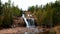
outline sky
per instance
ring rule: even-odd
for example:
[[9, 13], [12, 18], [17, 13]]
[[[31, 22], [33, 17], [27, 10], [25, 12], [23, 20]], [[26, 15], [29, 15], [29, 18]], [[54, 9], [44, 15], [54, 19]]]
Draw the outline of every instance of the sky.
[[[11, 3], [15, 2], [14, 3], [15, 6], [18, 5], [18, 7], [24, 9], [22, 10], [27, 10], [29, 6], [33, 6], [37, 5], [41, 6], [39, 5], [44, 5], [50, 2], [55, 2], [57, 0], [11, 0]], [[3, 4], [6, 2], [8, 2], [8, 0], [1, 0]]]

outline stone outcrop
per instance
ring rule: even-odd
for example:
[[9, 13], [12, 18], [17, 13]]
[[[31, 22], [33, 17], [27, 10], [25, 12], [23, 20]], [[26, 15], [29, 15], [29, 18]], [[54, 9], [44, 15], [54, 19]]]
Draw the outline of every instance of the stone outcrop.
[[16, 27], [20, 26], [21, 27], [27, 25], [23, 22], [25, 21], [21, 18], [23, 17], [14, 17], [13, 20], [13, 26], [11, 27]]

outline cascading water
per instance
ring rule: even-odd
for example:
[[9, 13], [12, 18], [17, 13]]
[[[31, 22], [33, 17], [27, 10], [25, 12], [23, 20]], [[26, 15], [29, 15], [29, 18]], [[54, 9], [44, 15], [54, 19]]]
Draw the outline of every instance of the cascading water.
[[35, 27], [34, 20], [33, 18], [29, 18], [27, 19], [26, 19], [29, 25], [29, 27]]
[[34, 23], [34, 19], [32, 18], [26, 18], [24, 14], [22, 14], [22, 16], [26, 24], [26, 27], [29, 27], [27, 28], [31, 27], [35, 27]]
[[28, 23], [26, 19], [24, 14], [22, 14], [22, 16], [27, 26], [27, 28], [28, 26], [29, 28]]
[[[30, 32], [25, 32], [25, 34], [35, 34], [35, 32], [39, 32], [39, 30], [33, 27], [35, 27], [34, 20], [34, 18], [26, 18], [24, 13], [23, 12], [22, 17], [24, 20], [26, 24], [26, 27], [30, 29], [28, 30], [33, 30]], [[28, 14], [28, 16], [29, 16], [29, 15]], [[31, 16], [31, 15], [30, 14], [30, 16]]]

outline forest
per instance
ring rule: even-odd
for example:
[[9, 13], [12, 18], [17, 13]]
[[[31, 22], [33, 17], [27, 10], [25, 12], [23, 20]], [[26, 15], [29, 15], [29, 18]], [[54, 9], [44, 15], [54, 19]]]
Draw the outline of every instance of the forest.
[[[47, 5], [43, 5], [37, 6], [39, 5], [34, 6], [30, 6], [27, 11], [29, 11], [35, 15], [36, 15], [37, 21], [36, 19], [36, 24], [39, 26], [43, 25], [41, 26], [48, 26], [53, 27], [59, 25], [60, 25], [60, 2], [59, 1], [55, 1], [53, 4], [52, 2], [45, 4]], [[11, 26], [13, 23], [13, 16], [15, 16], [19, 17], [20, 16], [21, 18], [22, 14], [22, 10], [17, 7], [19, 6], [14, 6], [14, 3], [12, 3], [12, 5], [10, 0], [7, 0], [9, 1], [4, 4], [2, 4], [1, 0], [0, 1], [0, 27], [6, 28], [11, 27]]]
[[36, 15], [37, 19], [37, 21], [36, 21], [39, 26], [41, 25], [45, 26], [45, 25], [53, 27], [54, 26], [60, 25], [60, 9], [59, 11], [60, 7], [60, 2], [59, 1], [55, 1], [55, 3], [49, 2], [51, 3], [47, 3], [46, 5], [37, 6], [39, 5], [29, 7], [28, 10], [29, 11], [30, 11]]

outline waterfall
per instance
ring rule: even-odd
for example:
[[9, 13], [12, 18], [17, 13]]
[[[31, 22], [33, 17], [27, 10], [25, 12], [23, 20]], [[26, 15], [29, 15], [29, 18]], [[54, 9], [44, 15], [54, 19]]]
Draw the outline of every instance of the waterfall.
[[26, 27], [29, 27], [27, 28], [31, 27], [35, 27], [34, 23], [34, 19], [33, 18], [29, 18], [27, 19], [24, 14], [22, 14], [22, 18], [23, 18], [26, 24]]
[[28, 23], [26, 19], [24, 14], [22, 14], [22, 16], [27, 26], [27, 28], [28, 26], [29, 28]]

